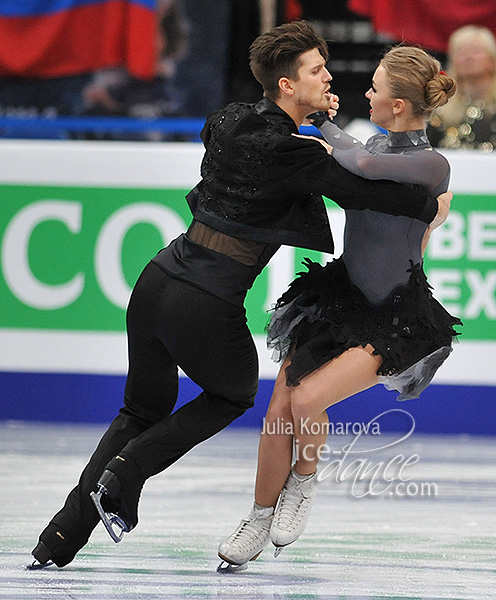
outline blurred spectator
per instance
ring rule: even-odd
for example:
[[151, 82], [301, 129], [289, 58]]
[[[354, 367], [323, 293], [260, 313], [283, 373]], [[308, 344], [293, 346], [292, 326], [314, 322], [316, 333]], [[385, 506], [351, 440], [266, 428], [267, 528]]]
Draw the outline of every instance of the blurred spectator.
[[90, 75], [80, 75], [66, 76], [54, 78], [24, 78], [6, 77], [0, 79], [0, 115], [4, 116], [27, 117], [27, 118], [40, 116], [47, 117], [52, 117], [77, 114], [81, 109], [81, 94], [83, 87], [88, 83]]
[[[119, 116], [127, 116], [137, 118], [158, 118], [179, 113], [177, 94], [174, 85], [174, 78], [177, 60], [185, 53], [188, 43], [188, 27], [177, 0], [158, 0], [157, 5], [158, 17], [157, 21], [156, 42], [157, 59], [155, 77], [149, 81], [134, 77], [124, 68], [107, 69], [96, 73], [91, 81], [83, 91], [84, 105], [82, 115]], [[152, 139], [157, 139], [156, 134], [151, 134]]]
[[[235, 10], [232, 0], [182, 0], [181, 5], [184, 10], [190, 33], [188, 48], [184, 57], [178, 63], [175, 81], [177, 88], [180, 108], [182, 115], [204, 117], [226, 105], [226, 86], [228, 65], [233, 51], [229, 44], [229, 31], [231, 18], [234, 18]], [[251, 22], [245, 22], [245, 28], [251, 28]], [[254, 3], [242, 0], [247, 6]]]
[[488, 152], [496, 148], [496, 40], [490, 30], [484, 27], [473, 25], [467, 25], [454, 32], [449, 39], [448, 52], [448, 70], [457, 82], [457, 92], [448, 104], [435, 112], [430, 121], [428, 136], [433, 146], [456, 149], [461, 148], [478, 149]]
[[227, 103], [236, 101], [247, 102], [257, 102], [263, 92], [260, 85], [254, 78], [249, 67], [249, 49], [251, 44], [261, 31], [261, 15], [259, 2], [247, 2], [243, 0], [231, 0], [232, 10], [230, 22], [230, 40], [227, 90], [226, 99]]

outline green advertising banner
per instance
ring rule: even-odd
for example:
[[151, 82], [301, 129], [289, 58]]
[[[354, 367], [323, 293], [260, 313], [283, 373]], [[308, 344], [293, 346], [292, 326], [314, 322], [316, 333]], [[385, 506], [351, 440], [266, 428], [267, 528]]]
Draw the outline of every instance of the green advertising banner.
[[[3, 199], [0, 227], [2, 238], [2, 271], [0, 282], [3, 309], [0, 314], [0, 327], [75, 330], [121, 331], [125, 329], [124, 312], [130, 291], [143, 267], [156, 252], [186, 229], [191, 217], [184, 197], [188, 190], [125, 189], [115, 188], [1, 185], [0, 192]], [[496, 340], [496, 196], [479, 196], [458, 194], [448, 221], [432, 238], [424, 263], [436, 296], [449, 309], [464, 319], [463, 336], [467, 339]], [[289, 265], [284, 269], [289, 277], [286, 281], [271, 267], [265, 270], [249, 294], [247, 304], [252, 332], [262, 334], [267, 318], [268, 289], [282, 290], [297, 270], [304, 256], [322, 261], [322, 254], [301, 249], [289, 249]], [[333, 224], [337, 217], [331, 214]]]
[[456, 194], [448, 220], [433, 236], [426, 252], [425, 265], [429, 280], [434, 289], [434, 294], [449, 311], [460, 316], [463, 321], [463, 338], [474, 340], [496, 340], [496, 195], [474, 195]]
[[[144, 266], [157, 252], [186, 229], [192, 217], [184, 197], [189, 190], [126, 189], [114, 188], [0, 185], [0, 193], [5, 201], [1, 215], [0, 230], [2, 237], [2, 270], [0, 286], [4, 309], [0, 315], [0, 327], [19, 328], [41, 328], [69, 330], [125, 331], [124, 313], [131, 289]], [[282, 280], [271, 266], [258, 279], [247, 300], [250, 325], [254, 334], [262, 334], [267, 320], [266, 306], [269, 289], [283, 290], [306, 255], [321, 261], [322, 254], [301, 249], [289, 249], [290, 264], [286, 266], [287, 278]], [[268, 281], [275, 275], [279, 281]]]

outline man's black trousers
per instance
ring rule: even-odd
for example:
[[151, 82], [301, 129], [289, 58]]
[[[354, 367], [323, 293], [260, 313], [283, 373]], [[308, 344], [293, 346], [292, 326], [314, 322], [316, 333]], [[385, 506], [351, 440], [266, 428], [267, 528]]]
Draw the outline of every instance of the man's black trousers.
[[[132, 293], [127, 313], [129, 368], [125, 391], [124, 406], [107, 430], [82, 474], [78, 484], [70, 493], [62, 510], [51, 521], [66, 530], [81, 548], [98, 522], [97, 513], [89, 496], [108, 462], [121, 451], [125, 451], [134, 461], [144, 479], [163, 471], [193, 447], [221, 430], [253, 405], [258, 385], [258, 360], [254, 343], [247, 326], [244, 308], [233, 305], [188, 283], [171, 277], [151, 261], [142, 273]], [[204, 392], [174, 412], [178, 389], [178, 365]]]

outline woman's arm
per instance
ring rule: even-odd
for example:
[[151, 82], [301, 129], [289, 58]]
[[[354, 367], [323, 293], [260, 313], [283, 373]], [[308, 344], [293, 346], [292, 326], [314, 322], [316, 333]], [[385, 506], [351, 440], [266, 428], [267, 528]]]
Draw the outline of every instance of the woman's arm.
[[351, 172], [367, 179], [387, 179], [402, 183], [413, 183], [423, 185], [430, 189], [432, 189], [441, 182], [449, 171], [449, 164], [444, 157], [431, 149], [420, 150], [407, 154], [372, 153], [363, 147], [357, 147], [347, 150], [334, 149], [332, 155], [339, 164]]
[[[449, 166], [444, 158], [430, 149], [426, 149], [427, 154], [422, 151], [406, 154], [371, 153], [365, 145], [343, 131], [333, 123], [324, 111], [311, 115], [312, 121], [318, 128], [327, 144], [322, 143], [327, 150], [328, 154], [332, 154], [339, 164], [351, 172], [367, 179], [387, 179], [401, 183], [416, 183], [432, 189], [441, 181], [449, 170]], [[377, 139], [377, 135], [370, 139]]]
[[363, 145], [360, 141], [346, 133], [331, 121], [325, 112], [322, 111], [317, 113], [312, 114], [308, 118], [319, 130], [326, 142], [333, 147], [345, 150], [352, 148], [356, 146], [363, 147]]
[[363, 143], [348, 134], [333, 123], [329, 121], [325, 121], [318, 127], [325, 141], [336, 149], [347, 150], [354, 148], [362, 148], [364, 147]]

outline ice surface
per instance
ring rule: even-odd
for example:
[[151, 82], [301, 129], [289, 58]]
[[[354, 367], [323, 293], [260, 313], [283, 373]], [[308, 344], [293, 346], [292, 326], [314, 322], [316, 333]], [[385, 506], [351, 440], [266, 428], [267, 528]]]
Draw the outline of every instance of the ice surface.
[[[269, 548], [245, 571], [234, 574], [217, 574], [216, 546], [250, 509], [255, 471], [258, 431], [231, 428], [196, 448], [167, 471], [146, 482], [141, 503], [139, 526], [116, 546], [100, 524], [74, 562], [62, 569], [52, 567], [39, 571], [24, 570], [40, 531], [62, 504], [103, 431], [101, 426], [82, 426], [0, 423], [0, 599], [166, 599], [198, 598], [261, 599], [326, 598], [332, 600], [433, 599], [479, 600], [496, 598], [496, 445], [493, 438], [413, 435], [399, 445], [368, 455], [369, 461], [388, 461], [400, 453], [405, 457], [418, 454], [418, 462], [407, 471], [412, 481], [436, 484], [437, 495], [408, 497], [385, 493], [356, 499], [357, 492], [367, 490], [368, 480], [353, 488], [351, 475], [339, 483], [331, 476], [323, 480], [306, 533], [275, 560]], [[340, 450], [350, 439], [333, 435], [331, 447]]]

